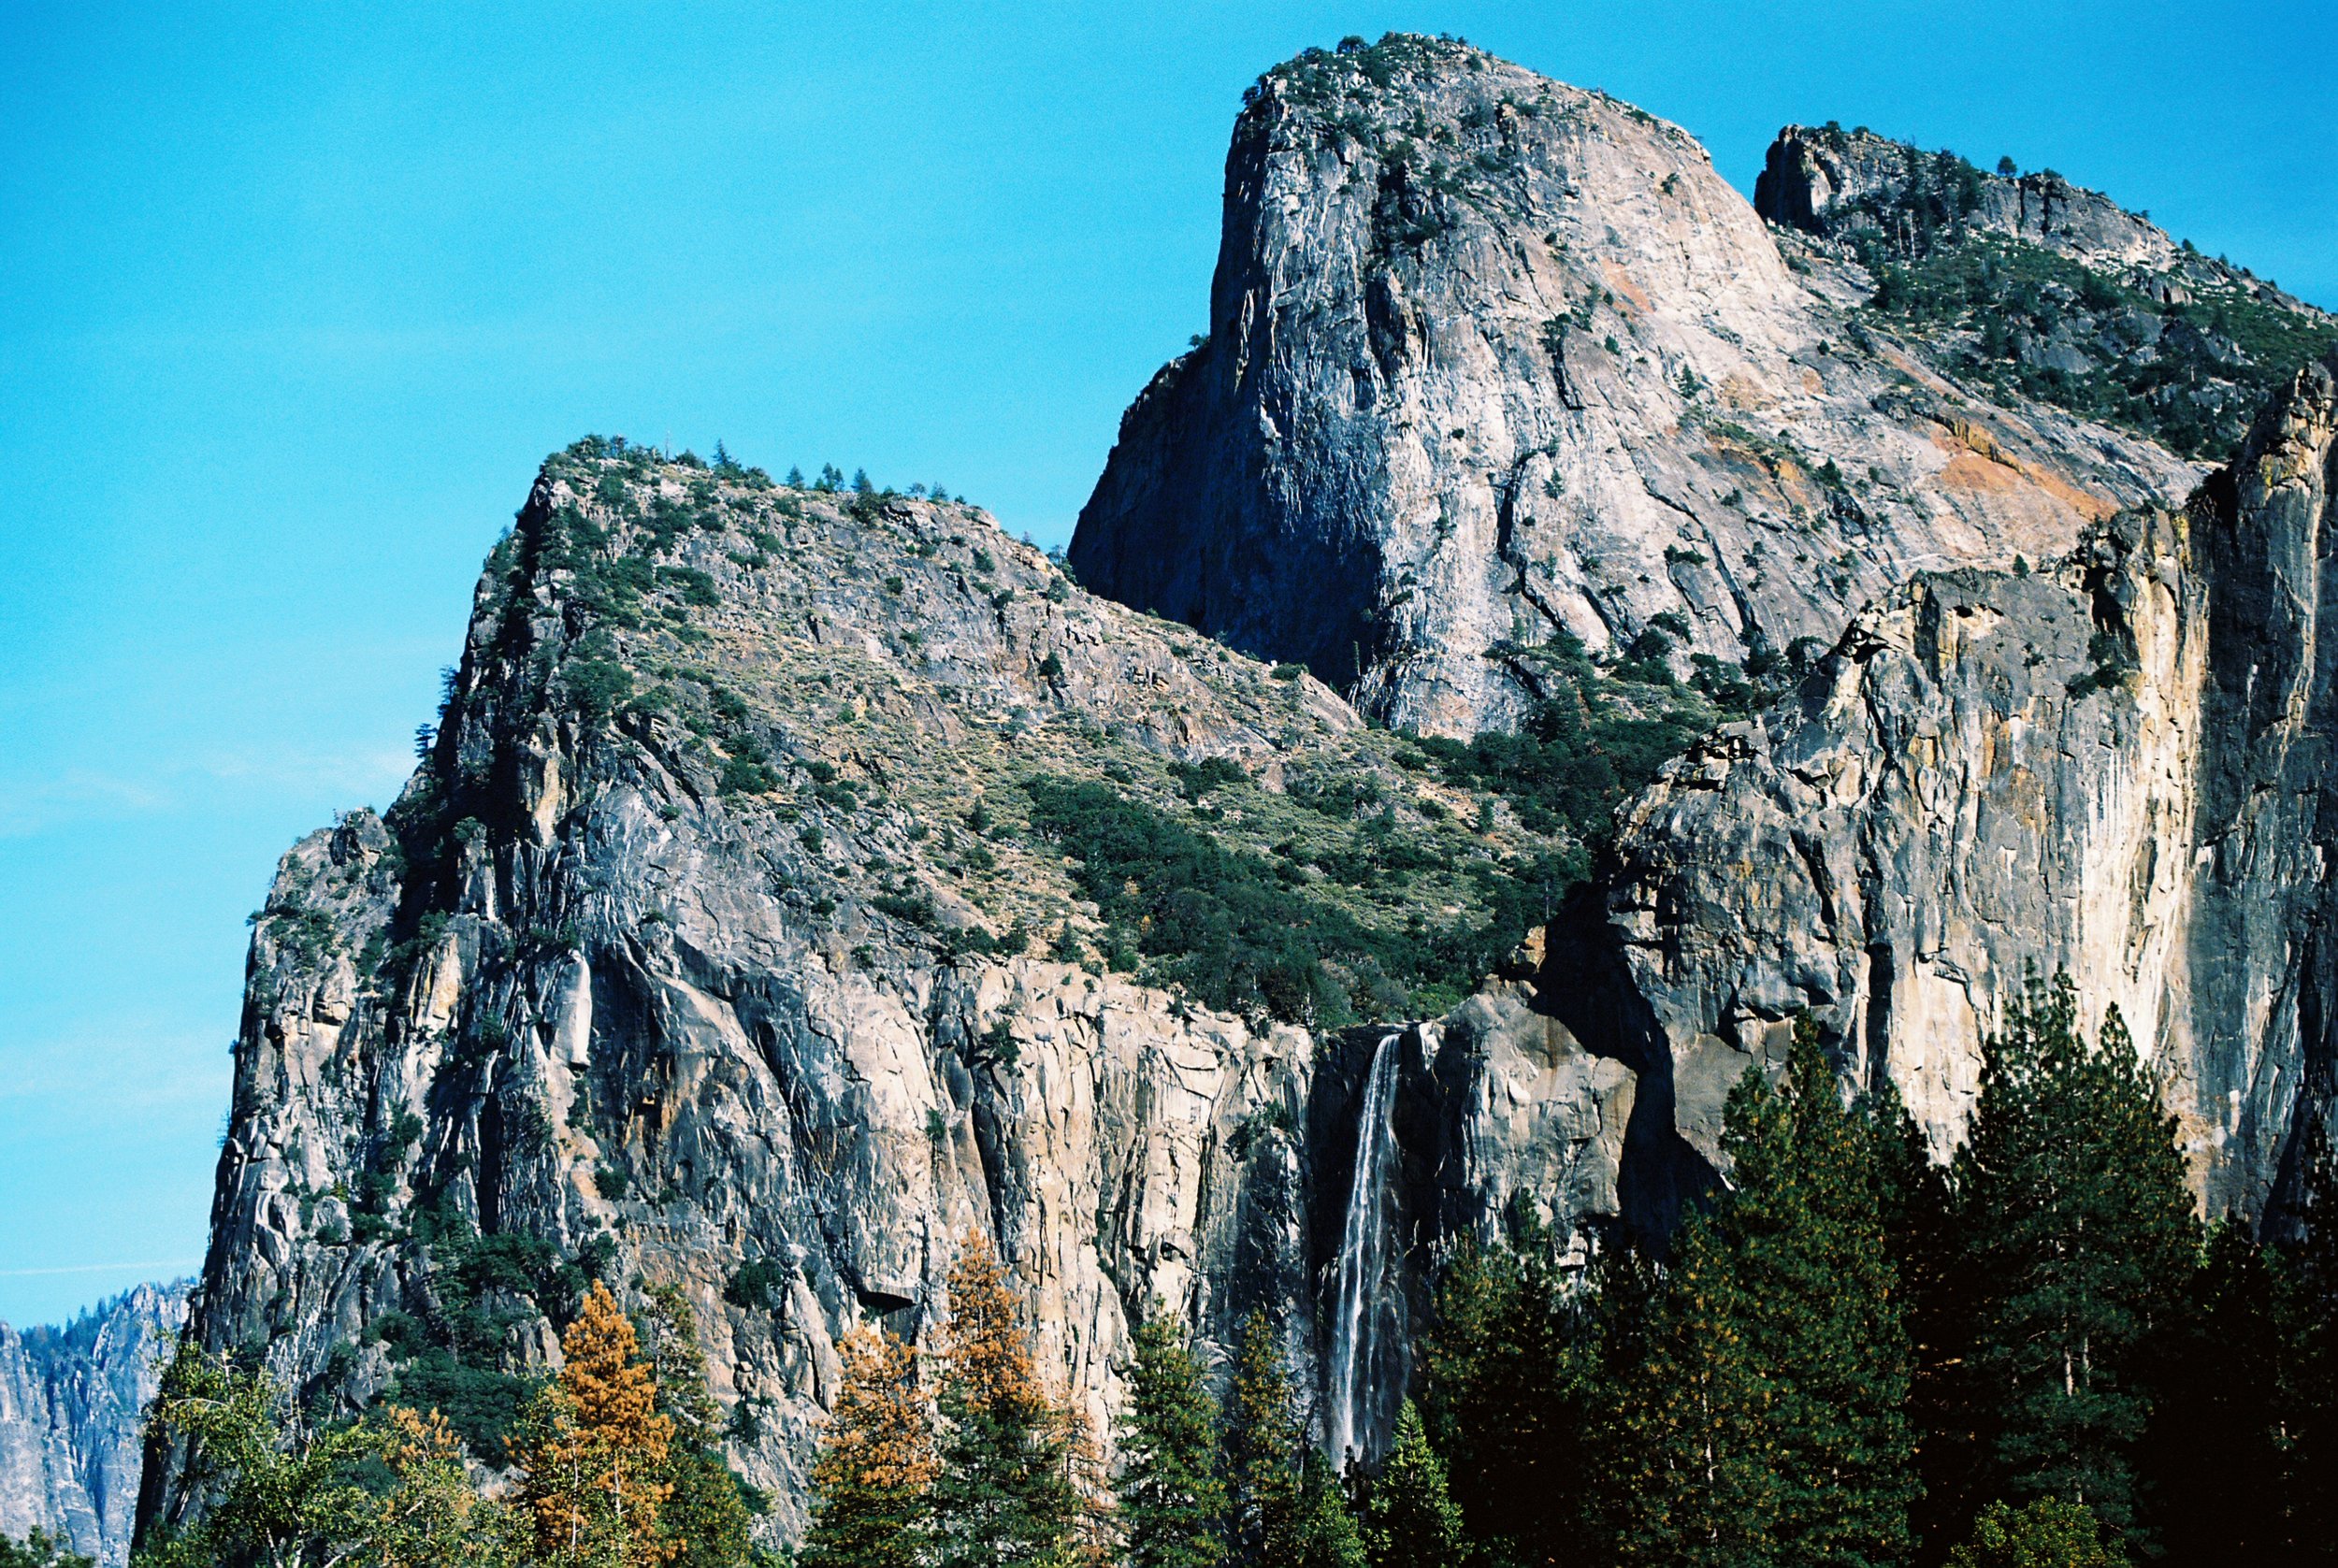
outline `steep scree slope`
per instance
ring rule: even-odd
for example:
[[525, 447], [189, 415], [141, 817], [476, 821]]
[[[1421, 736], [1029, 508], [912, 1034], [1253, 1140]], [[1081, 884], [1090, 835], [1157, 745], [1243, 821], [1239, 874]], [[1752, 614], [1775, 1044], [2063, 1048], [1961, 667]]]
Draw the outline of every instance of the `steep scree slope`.
[[1598, 654], [1623, 651], [1670, 614], [1668, 640], [1727, 666], [1772, 664], [1803, 637], [1830, 644], [1857, 607], [1925, 568], [2063, 554], [2086, 524], [2125, 506], [2181, 499], [2200, 474], [2159, 447], [2036, 403], [1993, 404], [1883, 329], [1867, 272], [1791, 233], [1771, 232], [1685, 133], [1624, 103], [1559, 84], [1459, 44], [1393, 35], [1375, 46], [1310, 52], [1262, 78], [1234, 126], [1206, 341], [1162, 369], [1132, 407], [1070, 551], [1083, 583], [1268, 657], [1303, 661], [1378, 721], [1451, 736], [1521, 725], [1542, 684], [1536, 655], [1563, 629]]

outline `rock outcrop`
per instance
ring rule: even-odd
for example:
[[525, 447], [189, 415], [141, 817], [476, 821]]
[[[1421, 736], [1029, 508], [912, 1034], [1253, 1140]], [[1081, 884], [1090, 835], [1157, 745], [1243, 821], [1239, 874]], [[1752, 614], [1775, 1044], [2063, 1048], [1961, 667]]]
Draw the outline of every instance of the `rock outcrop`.
[[2043, 247], [2094, 267], [2165, 275], [2185, 266], [2186, 252], [2147, 217], [2129, 211], [2102, 194], [2073, 185], [2050, 169], [2017, 175], [1985, 173], [1952, 154], [1929, 153], [1867, 130], [1790, 125], [1782, 129], [1768, 151], [1754, 194], [1756, 211], [1771, 222], [1825, 234], [1879, 222], [1914, 189], [1938, 182], [1947, 197], [1940, 217]]
[[1253, 655], [1305, 663], [1378, 722], [1453, 736], [1518, 726], [1539, 695], [1530, 650], [1567, 632], [1596, 653], [1624, 649], [1656, 626], [1681, 654], [1767, 666], [1805, 637], [1830, 645], [1855, 611], [1922, 568], [2063, 554], [2088, 524], [2124, 507], [2181, 501], [2201, 472], [2149, 442], [2084, 423], [2042, 401], [1998, 406], [1863, 308], [1873, 282], [1855, 263], [1768, 227], [1688, 135], [1630, 106], [1549, 80], [1461, 44], [1393, 36], [1375, 46], [1306, 55], [1264, 76], [1235, 124], [1206, 340], [1162, 369], [1132, 407], [1070, 550], [1081, 582], [1109, 597], [1190, 623]]
[[[1794, 699], [1694, 749], [1628, 812], [1602, 928], [1627, 1022], [1611, 1046], [1641, 1067], [1641, 1098], [1670, 1102], [1670, 1131], [1707, 1164], [1716, 1160], [1721, 1099], [1748, 1064], [1780, 1058], [1793, 1014], [1813, 1012], [1848, 1077], [1897, 1083], [1943, 1156], [1960, 1134], [1978, 1084], [1983, 1040], [2030, 971], [2070, 971], [2095, 1027], [2113, 1005], [2160, 1069], [2208, 1211], [2260, 1215], [2285, 1181], [2303, 1127], [2332, 1109], [2329, 858], [2338, 819], [2330, 770], [2338, 675], [2322, 651], [2320, 611], [2336, 603], [2325, 546], [2338, 467], [2338, 361], [2308, 367], [2258, 423], [2239, 464], [2215, 477], [2181, 513], [2128, 513], [2093, 530], [2078, 551], [2034, 572], [1931, 572], [1861, 615]], [[1681, 1197], [1663, 1178], [1697, 1165], [1656, 1162], [1638, 1200], [1658, 1217]]]
[[1933, 363], [2002, 402], [2045, 404], [2128, 427], [2187, 456], [2223, 462], [2236, 454], [2252, 418], [2287, 377], [2338, 342], [2338, 320], [2224, 260], [2206, 256], [2100, 194], [2073, 187], [2055, 173], [1987, 175], [1964, 159], [1835, 127], [1786, 127], [1770, 148], [1754, 202], [1766, 218], [1819, 237], [1823, 249], [1870, 272], [1879, 281], [1869, 313], [1916, 341]]
[[36, 1528], [107, 1568], [122, 1568], [128, 1557], [143, 1460], [143, 1413], [155, 1389], [161, 1363], [186, 1317], [186, 1288], [181, 1286], [141, 1286], [88, 1312], [63, 1329], [0, 1330], [0, 1536], [20, 1540]]

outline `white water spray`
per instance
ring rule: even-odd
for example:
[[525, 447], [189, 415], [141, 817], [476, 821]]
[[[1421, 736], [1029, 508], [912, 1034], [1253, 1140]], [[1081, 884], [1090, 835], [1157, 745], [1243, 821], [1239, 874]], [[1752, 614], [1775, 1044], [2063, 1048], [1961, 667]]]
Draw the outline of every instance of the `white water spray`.
[[1329, 1359], [1327, 1439], [1334, 1463], [1343, 1463], [1350, 1451], [1361, 1447], [1360, 1417], [1369, 1405], [1375, 1331], [1381, 1316], [1377, 1298], [1383, 1286], [1389, 1233], [1385, 1214], [1386, 1192], [1393, 1175], [1395, 1150], [1391, 1122], [1400, 1056], [1398, 1033], [1383, 1036], [1373, 1056], [1361, 1105], [1354, 1170], [1337, 1265], [1334, 1331]]

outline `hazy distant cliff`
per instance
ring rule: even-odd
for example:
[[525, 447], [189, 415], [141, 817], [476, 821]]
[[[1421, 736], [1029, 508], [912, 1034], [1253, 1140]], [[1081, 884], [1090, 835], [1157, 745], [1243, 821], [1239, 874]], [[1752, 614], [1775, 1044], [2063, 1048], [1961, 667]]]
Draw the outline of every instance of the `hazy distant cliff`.
[[19, 1539], [36, 1527], [109, 1568], [126, 1562], [139, 1486], [144, 1406], [154, 1391], [160, 1364], [186, 1314], [184, 1285], [174, 1287], [143, 1286], [99, 1306], [64, 1328], [18, 1331], [0, 1324], [0, 1535]]

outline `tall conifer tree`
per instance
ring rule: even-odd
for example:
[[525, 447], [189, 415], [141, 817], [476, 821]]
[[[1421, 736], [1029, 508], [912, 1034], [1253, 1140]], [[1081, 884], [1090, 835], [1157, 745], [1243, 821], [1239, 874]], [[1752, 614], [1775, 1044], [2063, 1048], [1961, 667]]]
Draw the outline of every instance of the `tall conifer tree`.
[[723, 1455], [720, 1411], [707, 1385], [704, 1358], [694, 1312], [680, 1288], [669, 1284], [650, 1287], [638, 1327], [657, 1390], [657, 1410], [674, 1426], [664, 1479], [671, 1490], [660, 1510], [660, 1531], [671, 1549], [672, 1568], [733, 1568], [748, 1560], [752, 1517]]
[[1432, 1447], [1417, 1406], [1407, 1398], [1401, 1406], [1389, 1452], [1369, 1486], [1363, 1537], [1370, 1568], [1459, 1568], [1468, 1554], [1460, 1509], [1450, 1500], [1446, 1469]]
[[2152, 1355], [2155, 1403], [2143, 1469], [2149, 1485], [2145, 1509], [2159, 1546], [2172, 1563], [2286, 1561], [2296, 1541], [2296, 1503], [2282, 1364], [2291, 1333], [2279, 1262], [2249, 1236], [2244, 1227], [2228, 1219], [2212, 1228], [2201, 1267], [2192, 1275], [2181, 1316]]
[[1901, 1316], [1910, 1342], [1912, 1383], [1907, 1409], [1920, 1492], [1910, 1510], [1917, 1562], [1937, 1563], [1965, 1535], [1975, 1512], [1980, 1463], [1969, 1370], [1971, 1282], [1957, 1265], [1946, 1169], [1933, 1161], [1929, 1145], [1896, 1086], [1888, 1079], [1862, 1099], [1861, 1110], [1872, 1149], [1870, 1167], [1886, 1248], [1898, 1276]]
[[2096, 1049], [2080, 1033], [2076, 992], [2066, 973], [2047, 985], [2032, 983], [1985, 1052], [1982, 1090], [1970, 1133], [1952, 1168], [1960, 1268], [1975, 1287], [1970, 1356], [1983, 1452], [1993, 1492], [2017, 1503], [2048, 1496], [2088, 1506], [2115, 1537], [2137, 1538], [2134, 1457], [2150, 1416], [2145, 1357], [2152, 1333], [2175, 1319], [2199, 1241], [2173, 1128], [2114, 1008], [2107, 1016]]
[[524, 1474], [519, 1500], [533, 1527], [536, 1556], [547, 1568], [642, 1568], [666, 1562], [672, 1553], [659, 1528], [659, 1511], [672, 1489], [664, 1478], [672, 1437], [672, 1421], [657, 1412], [654, 1374], [639, 1358], [636, 1330], [605, 1286], [597, 1282], [562, 1339], [563, 1369], [523, 1414], [513, 1448]]
[[1784, 1081], [1775, 1086], [1753, 1070], [1730, 1095], [1724, 1141], [1731, 1158], [1730, 1187], [1709, 1214], [1685, 1224], [1662, 1289], [1645, 1359], [1624, 1394], [1618, 1457], [1626, 1474], [1617, 1552], [1628, 1562], [1871, 1566], [1904, 1557], [1914, 1477], [1904, 1409], [1911, 1376], [1894, 1273], [1883, 1241], [1871, 1140], [1846, 1105], [1808, 1018], [1797, 1022]]
[[1238, 1339], [1234, 1374], [1225, 1401], [1222, 1446], [1230, 1555], [1243, 1568], [1279, 1568], [1298, 1555], [1301, 1531], [1302, 1461], [1305, 1439], [1280, 1344], [1263, 1311], [1253, 1311], [1245, 1320]]
[[1217, 1470], [1216, 1409], [1203, 1384], [1202, 1369], [1188, 1349], [1182, 1327], [1159, 1309], [1137, 1328], [1120, 1425], [1120, 1472], [1116, 1487], [1124, 1561], [1131, 1568], [1215, 1568], [1225, 1554], [1220, 1530], [1226, 1493]]
[[990, 1568], [993, 1564], [1056, 1563], [1069, 1561], [1088, 1510], [1074, 1474], [1082, 1448], [1075, 1418], [1042, 1387], [1006, 1277], [986, 1240], [970, 1235], [948, 1280], [949, 1316], [942, 1356], [940, 1474], [933, 1488], [935, 1561], [939, 1568]]
[[839, 1344], [844, 1375], [813, 1472], [812, 1524], [798, 1560], [801, 1568], [920, 1568], [931, 1542], [931, 1488], [939, 1469], [925, 1399], [917, 1388], [915, 1351], [888, 1331], [863, 1329], [849, 1334]]
[[1479, 1559], [1489, 1566], [1579, 1561], [1588, 1546], [1580, 1512], [1594, 1464], [1587, 1445], [1596, 1359], [1595, 1316], [1585, 1295], [1566, 1288], [1548, 1235], [1537, 1224], [1516, 1222], [1517, 1244], [1484, 1246], [1465, 1238], [1439, 1281], [1435, 1317], [1418, 1350], [1422, 1419], [1450, 1475]]

